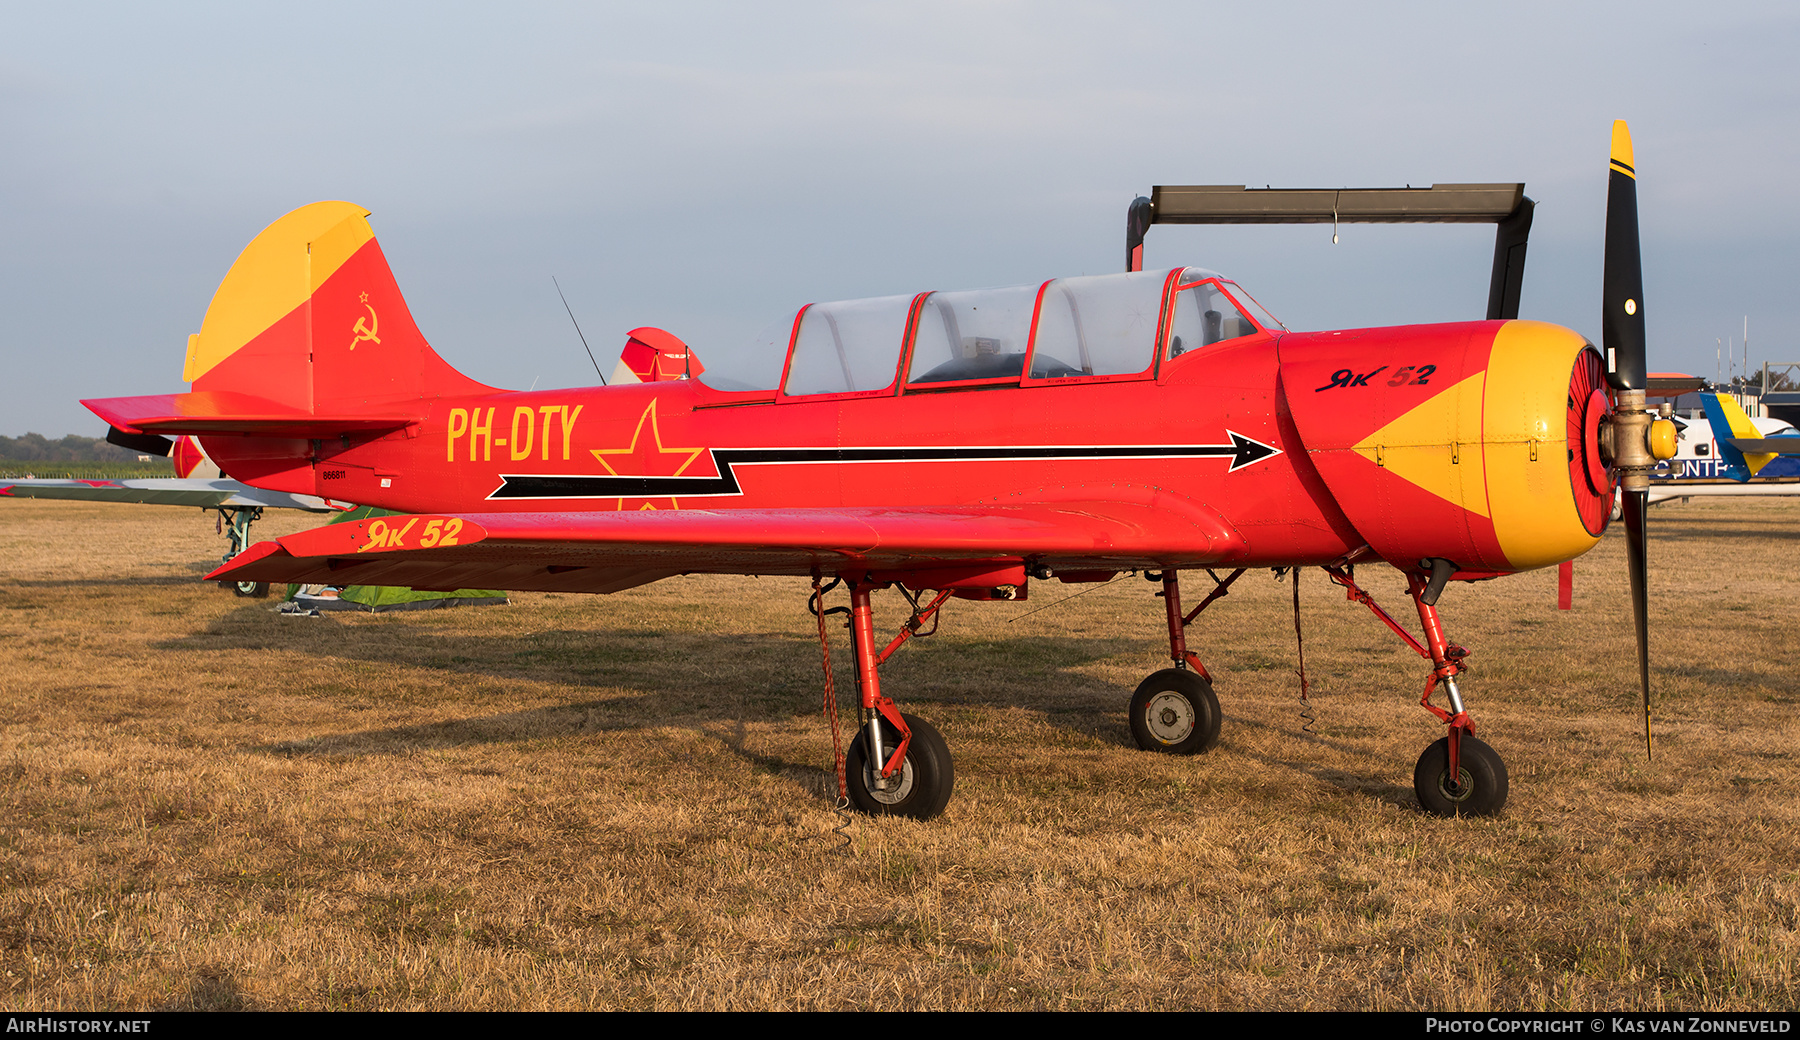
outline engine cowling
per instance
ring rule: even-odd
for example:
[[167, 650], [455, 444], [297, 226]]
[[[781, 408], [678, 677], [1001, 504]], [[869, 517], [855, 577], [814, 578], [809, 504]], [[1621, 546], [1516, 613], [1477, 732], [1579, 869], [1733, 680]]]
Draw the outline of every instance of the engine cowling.
[[1465, 574], [1510, 572], [1546, 566], [1583, 553], [1598, 541], [1610, 514], [1613, 482], [1598, 453], [1600, 421], [1609, 406], [1599, 354], [1581, 335], [1559, 326], [1527, 320], [1286, 335], [1279, 341], [1281, 390], [1311, 462], [1348, 518], [1377, 554], [1407, 570], [1428, 556], [1449, 559]]

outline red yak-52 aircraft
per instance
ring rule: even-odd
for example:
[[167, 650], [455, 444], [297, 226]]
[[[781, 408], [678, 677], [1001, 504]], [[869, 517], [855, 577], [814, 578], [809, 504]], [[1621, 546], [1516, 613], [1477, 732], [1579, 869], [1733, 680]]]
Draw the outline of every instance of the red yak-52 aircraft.
[[[847, 584], [863, 726], [847, 751], [849, 795], [860, 810], [927, 818], [944, 810], [953, 789], [953, 762], [940, 734], [881, 694], [877, 667], [949, 598], [1023, 598], [1033, 578], [1092, 583], [1135, 569], [1161, 576], [1174, 667], [1151, 674], [1130, 698], [1130, 727], [1141, 748], [1180, 755], [1207, 751], [1219, 740], [1221, 714], [1205, 666], [1185, 644], [1179, 573], [1205, 568], [1243, 569], [1322, 566], [1430, 661], [1423, 705], [1448, 727], [1414, 770], [1421, 805], [1437, 814], [1497, 812], [1508, 794], [1505, 764], [1475, 733], [1457, 681], [1465, 651], [1447, 641], [1434, 606], [1447, 580], [1475, 580], [1558, 563], [1591, 549], [1607, 524], [1616, 480], [1623, 480], [1647, 717], [1643, 556], [1644, 475], [1652, 465], [1630, 140], [1622, 122], [1614, 128], [1607, 242], [1605, 355], [1568, 328], [1516, 320], [1308, 333], [1287, 332], [1232, 281], [1199, 268], [1060, 279], [1013, 288], [913, 294], [803, 306], [758, 357], [708, 352], [704, 374], [585, 389], [507, 392], [472, 381], [438, 358], [417, 328], [360, 207], [321, 202], [283, 216], [248, 245], [225, 278], [186, 354], [190, 393], [84, 402], [125, 434], [195, 434], [230, 475], [254, 486], [365, 503], [410, 513], [305, 532], [250, 547], [211, 579], [607, 593], [690, 572], [809, 576]], [[1421, 643], [1379, 609], [1354, 583], [1354, 566], [1383, 562], [1404, 572], [1425, 633]], [[870, 593], [895, 584], [908, 591], [913, 616], [884, 650], [875, 636]], [[667, 333], [636, 331], [646, 350], [679, 359], [686, 347]]]

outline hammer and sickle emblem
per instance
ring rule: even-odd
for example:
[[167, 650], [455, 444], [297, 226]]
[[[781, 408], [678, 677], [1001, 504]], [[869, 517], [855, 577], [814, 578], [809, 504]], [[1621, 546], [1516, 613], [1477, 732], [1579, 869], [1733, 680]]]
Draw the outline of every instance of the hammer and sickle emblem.
[[374, 309], [368, 302], [368, 293], [361, 293], [360, 301], [369, 310], [366, 322], [364, 318], [358, 317], [353, 327], [354, 338], [349, 347], [353, 352], [357, 344], [366, 341], [371, 341], [378, 344], [381, 342], [377, 334], [378, 328], [378, 318]]

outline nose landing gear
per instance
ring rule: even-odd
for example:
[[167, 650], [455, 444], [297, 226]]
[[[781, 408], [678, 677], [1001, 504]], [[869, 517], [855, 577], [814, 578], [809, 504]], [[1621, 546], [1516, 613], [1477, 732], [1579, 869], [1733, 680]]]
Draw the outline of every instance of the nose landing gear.
[[[1348, 598], [1362, 603], [1433, 666], [1419, 703], [1449, 727], [1446, 736], [1426, 748], [1414, 770], [1415, 793], [1425, 811], [1441, 816], [1483, 816], [1499, 813], [1507, 798], [1508, 780], [1505, 764], [1494, 749], [1474, 736], [1475, 726], [1464, 706], [1457, 678], [1466, 668], [1467, 650], [1446, 640], [1435, 605], [1442, 588], [1456, 569], [1448, 559], [1421, 560], [1421, 570], [1408, 572], [1408, 591], [1415, 603], [1427, 641], [1422, 645], [1355, 584], [1349, 564], [1324, 568], [1335, 583], [1345, 588]], [[1450, 708], [1446, 709], [1432, 703], [1432, 697], [1441, 685]]]
[[1490, 746], [1472, 735], [1462, 735], [1460, 739], [1459, 764], [1453, 774], [1450, 765], [1451, 737], [1447, 736], [1428, 746], [1419, 758], [1414, 771], [1415, 790], [1425, 811], [1441, 816], [1469, 815], [1474, 816], [1493, 815], [1504, 805], [1508, 791], [1508, 777], [1504, 762]]

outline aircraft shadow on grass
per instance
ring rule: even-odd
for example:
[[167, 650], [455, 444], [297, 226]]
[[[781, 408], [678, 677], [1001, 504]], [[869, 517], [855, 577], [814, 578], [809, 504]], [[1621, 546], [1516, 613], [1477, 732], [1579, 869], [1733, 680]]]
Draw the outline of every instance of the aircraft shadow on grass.
[[[302, 651], [320, 658], [398, 666], [400, 686], [435, 685], [446, 672], [469, 685], [499, 679], [598, 690], [640, 691], [480, 718], [368, 732], [369, 748], [387, 751], [392, 741], [458, 744], [525, 739], [572, 733], [652, 728], [699, 715], [713, 723], [781, 721], [820, 710], [819, 647], [810, 634], [776, 633], [721, 634], [702, 630], [552, 629], [527, 636], [446, 634], [432, 626], [351, 626], [331, 616], [278, 620], [261, 607], [245, 606], [191, 634], [153, 644], [160, 651]], [[1120, 743], [1129, 739], [1107, 715], [1123, 710], [1124, 692], [1100, 680], [1073, 675], [1071, 670], [1119, 653], [1117, 640], [1033, 636], [1014, 639], [920, 645], [903, 649], [887, 667], [913, 673], [930, 701], [945, 705], [1017, 706], [1042, 712], [1056, 728]], [[833, 651], [839, 697], [846, 720], [853, 718], [855, 690], [846, 637], [833, 626]], [[937, 667], [960, 676], [954, 683], [934, 682], [923, 672]], [[372, 699], [365, 688], [344, 691], [344, 697], [365, 703]], [[1059, 687], [1053, 695], [1035, 693], [1052, 676]], [[420, 695], [406, 692], [405, 703], [420, 703]]]
[[[1411, 785], [1391, 783], [1374, 777], [1319, 763], [1305, 754], [1273, 755], [1256, 752], [1241, 744], [1235, 748], [1237, 753], [1264, 766], [1261, 774], [1274, 778], [1284, 771], [1306, 775], [1321, 783], [1338, 789], [1348, 794], [1376, 799], [1403, 808], [1417, 810], [1420, 806]], [[1367, 753], [1368, 749], [1358, 747], [1352, 742], [1335, 735], [1326, 727], [1315, 733], [1297, 733], [1292, 729], [1300, 723], [1297, 718], [1285, 727], [1296, 751], [1305, 743], [1353, 754]], [[1236, 727], [1267, 731], [1283, 728], [1264, 719], [1226, 715], [1226, 720]]]
[[[500, 679], [586, 688], [671, 691], [633, 693], [411, 725], [334, 732], [252, 746], [249, 750], [278, 756], [381, 756], [411, 751], [678, 727], [719, 741], [748, 765], [786, 774], [823, 791], [832, 777], [823, 764], [759, 752], [747, 746], [748, 724], [786, 721], [819, 711], [818, 646], [809, 636], [786, 633], [709, 634], [700, 632], [554, 629], [528, 637], [447, 635], [428, 627], [349, 626], [332, 617], [282, 620], [273, 632], [266, 608], [245, 606], [195, 634], [155, 644], [163, 650], [305, 650], [328, 659], [399, 665], [405, 686], [427, 685], [445, 671], [472, 683]], [[912, 671], [923, 699], [944, 706], [1016, 707], [1035, 713], [1045, 725], [1063, 735], [1127, 749], [1133, 742], [1122, 718], [1126, 691], [1074, 671], [1121, 652], [1117, 639], [1034, 636], [954, 641], [905, 648], [887, 667]], [[1349, 793], [1416, 809], [1411, 788], [1307, 760], [1306, 744], [1355, 753], [1354, 741], [1328, 733], [1297, 735], [1292, 756], [1235, 749], [1273, 771], [1298, 772]], [[840, 633], [833, 631], [840, 710], [850, 719], [855, 683]], [[1234, 727], [1274, 730], [1278, 724], [1230, 712], [1225, 718]], [[359, 711], [376, 705], [366, 690], [345, 690]], [[933, 682], [926, 673], [937, 668], [963, 677], [955, 683]], [[404, 704], [418, 703], [418, 694], [405, 693]], [[1056, 693], [1038, 693], [1054, 680]]]

